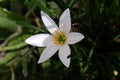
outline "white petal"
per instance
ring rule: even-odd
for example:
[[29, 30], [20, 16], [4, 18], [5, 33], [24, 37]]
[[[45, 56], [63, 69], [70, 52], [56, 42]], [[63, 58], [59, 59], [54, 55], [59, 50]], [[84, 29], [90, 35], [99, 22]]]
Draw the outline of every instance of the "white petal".
[[59, 52], [59, 57], [63, 64], [67, 67], [69, 67], [70, 63], [70, 58], [67, 57], [69, 56], [71, 52], [70, 53], [70, 49], [68, 45], [64, 45], [60, 47]]
[[51, 57], [56, 53], [59, 48], [59, 46], [57, 45], [52, 44], [52, 45], [47, 46], [47, 48], [45, 48], [45, 49], [42, 53], [38, 61], [38, 63], [41, 63], [45, 61]]
[[69, 44], [73, 44], [78, 42], [82, 40], [84, 37], [81, 33], [73, 32], [72, 32], [68, 34], [67, 37], [67, 43]]
[[38, 35], [34, 35], [26, 39], [25, 42], [31, 45], [36, 46], [42, 46], [40, 47], [44, 46], [42, 47], [49, 45], [51, 41], [52, 44], [53, 41], [51, 35], [47, 34], [36, 34]]
[[58, 31], [58, 26], [56, 24], [47, 14], [42, 11], [41, 12], [41, 17], [46, 27], [51, 34], [54, 34], [57, 29]]
[[69, 9], [66, 9], [63, 13], [60, 18], [59, 23], [60, 30], [65, 32], [68, 33], [70, 32], [71, 28], [71, 22], [70, 13]]

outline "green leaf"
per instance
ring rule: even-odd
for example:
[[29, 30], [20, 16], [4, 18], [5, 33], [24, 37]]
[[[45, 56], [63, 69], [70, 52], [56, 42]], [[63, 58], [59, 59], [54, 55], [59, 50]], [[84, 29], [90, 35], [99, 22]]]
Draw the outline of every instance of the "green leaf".
[[22, 16], [14, 13], [7, 10], [5, 10], [5, 9], [0, 7], [0, 17], [4, 17], [14, 21], [20, 20], [18, 21], [25, 21], [26, 19]]
[[34, 30], [42, 32], [46, 32], [44, 30], [32, 25], [21, 21], [16, 21], [16, 23], [20, 25], [24, 28], [31, 29], [29, 30]]
[[7, 64], [7, 62], [14, 58], [17, 54], [16, 55], [17, 52], [15, 50], [14, 52], [10, 52], [3, 57], [0, 61], [0, 66], [3, 65]]
[[17, 29], [17, 24], [13, 21], [3, 17], [0, 17], [0, 30], [2, 28], [3, 29], [7, 29], [9, 32], [9, 30], [15, 32]]

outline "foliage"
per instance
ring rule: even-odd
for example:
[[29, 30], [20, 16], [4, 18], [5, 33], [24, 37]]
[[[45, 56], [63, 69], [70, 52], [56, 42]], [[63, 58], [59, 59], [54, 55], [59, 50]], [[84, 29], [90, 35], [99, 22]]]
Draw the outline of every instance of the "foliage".
[[[118, 0], [0, 0], [0, 80], [119, 80], [120, 78], [120, 1]], [[85, 39], [83, 40], [79, 43], [70, 46], [72, 54], [70, 56], [72, 59], [71, 64], [69, 68], [67, 68], [60, 62], [58, 57], [55, 55], [49, 60], [41, 64], [37, 64], [40, 55], [44, 48], [33, 47], [33, 46], [28, 45], [24, 42], [26, 38], [34, 34], [47, 32], [46, 28], [45, 28], [41, 19], [40, 12], [41, 10], [48, 14], [58, 23], [59, 18], [61, 14], [66, 8], [69, 8], [71, 13], [72, 27], [72, 31], [76, 31], [81, 33], [85, 35]]]

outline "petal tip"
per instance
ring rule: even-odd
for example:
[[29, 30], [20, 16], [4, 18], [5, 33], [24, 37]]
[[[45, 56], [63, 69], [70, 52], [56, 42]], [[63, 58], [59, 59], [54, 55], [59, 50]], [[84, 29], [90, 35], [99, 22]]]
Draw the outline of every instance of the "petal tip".
[[70, 11], [68, 7], [66, 10], [69, 11]]
[[70, 9], [68, 7], [65, 11], [68, 13], [70, 13]]
[[69, 64], [68, 66], [64, 66], [67, 68], [69, 68]]
[[40, 11], [41, 14], [45, 12], [41, 11]]
[[63, 64], [68, 68], [69, 68], [70, 64], [70, 58], [68, 58], [68, 62], [66, 63]]
[[41, 58], [38, 60], [38, 64], [44, 62]]
[[38, 64], [43, 62], [40, 61], [37, 62]]
[[82, 36], [81, 35], [81, 40], [85, 38], [83, 34], [81, 34]]
[[26, 43], [30, 45], [32, 45], [32, 38], [30, 37], [26, 39], [25, 42]]
[[42, 11], [40, 11], [42, 17], [42, 15], [44, 15], [46, 14]]
[[25, 43], [29, 44], [29, 40], [27, 39], [26, 38]]
[[48, 16], [45, 12], [41, 11], [40, 10], [41, 16], [46, 16], [47, 15]]

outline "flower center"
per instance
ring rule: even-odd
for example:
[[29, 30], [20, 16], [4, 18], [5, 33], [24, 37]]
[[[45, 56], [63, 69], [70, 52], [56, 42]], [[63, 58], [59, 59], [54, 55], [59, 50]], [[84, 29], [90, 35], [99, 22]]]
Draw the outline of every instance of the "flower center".
[[52, 37], [54, 40], [54, 44], [58, 44], [63, 45], [65, 42], [66, 41], [66, 37], [64, 33], [62, 32], [55, 31], [55, 35], [52, 36]]

